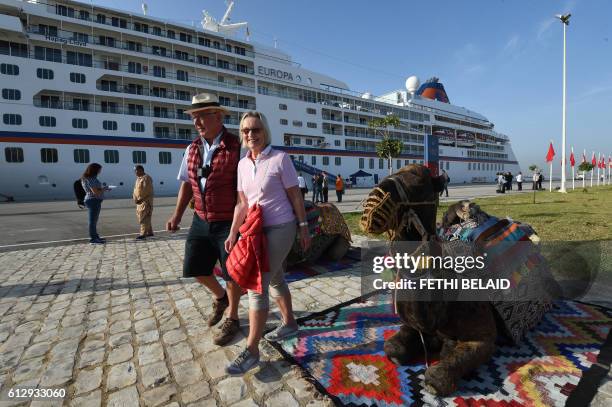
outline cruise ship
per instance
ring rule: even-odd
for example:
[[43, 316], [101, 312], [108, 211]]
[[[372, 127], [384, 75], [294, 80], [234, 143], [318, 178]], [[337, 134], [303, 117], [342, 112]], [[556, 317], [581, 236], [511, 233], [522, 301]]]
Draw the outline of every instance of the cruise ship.
[[231, 113], [224, 118], [226, 127], [237, 134], [240, 114], [253, 109], [265, 113], [271, 128], [273, 146], [290, 154], [297, 169], [309, 180], [312, 173], [322, 171], [347, 178], [356, 186], [372, 186], [388, 173], [387, 162], [376, 155], [376, 145], [384, 136], [367, 125], [372, 119], [394, 115], [400, 118], [401, 126], [389, 129], [390, 136], [403, 142], [402, 154], [392, 160], [393, 170], [411, 163], [423, 163], [425, 135], [439, 137], [441, 167], [449, 173], [452, 183], [492, 182], [497, 172], [520, 170], [508, 137], [494, 130], [494, 124], [478, 113], [452, 104], [441, 82], [435, 77], [420, 83], [416, 77], [408, 78], [404, 87], [379, 96], [353, 91], [342, 81], [301, 67], [284, 51], [249, 41], [247, 23], [228, 23], [235, 2], [230, 1], [225, 15], [218, 22], [205, 11], [200, 28], [148, 16], [143, 3], [143, 15], [74, 1], [0, 0], [0, 112], [2, 119], [0, 130], [0, 200], [48, 200], [73, 198], [73, 182], [78, 179], [89, 162], [102, 163], [101, 181], [117, 187], [107, 197], [131, 197], [134, 164], [142, 164], [153, 178], [157, 195], [174, 195], [179, 187], [176, 175], [186, 146], [196, 135], [190, 117], [184, 113], [196, 92], [214, 92]]

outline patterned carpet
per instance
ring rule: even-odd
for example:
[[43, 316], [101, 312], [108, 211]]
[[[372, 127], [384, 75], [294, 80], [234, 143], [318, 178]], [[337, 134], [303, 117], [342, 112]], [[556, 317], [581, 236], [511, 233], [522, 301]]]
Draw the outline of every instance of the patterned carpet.
[[396, 332], [399, 326], [398, 318], [394, 315], [388, 295], [377, 294], [368, 298], [358, 299], [300, 319], [300, 331], [298, 337], [275, 345], [288, 360], [300, 366], [319, 389], [330, 396], [337, 405], [348, 406], [544, 406], [564, 406], [569, 395], [576, 390], [581, 378], [597, 360], [597, 356], [606, 341], [606, 349], [612, 345], [608, 336], [612, 322], [612, 311], [595, 306], [571, 301], [558, 302], [537, 327], [518, 346], [500, 346], [492, 360], [461, 382], [459, 391], [449, 398], [436, 398], [423, 390], [422, 383], [425, 366], [423, 360], [404, 366], [396, 366], [385, 357], [383, 350], [384, 339]]
[[288, 268], [284, 279], [289, 283], [321, 274], [347, 269], [355, 266], [356, 262], [360, 260], [360, 249], [355, 247], [351, 247], [344, 257], [337, 261], [332, 261], [324, 259], [320, 259], [315, 265], [304, 263], [297, 264]]

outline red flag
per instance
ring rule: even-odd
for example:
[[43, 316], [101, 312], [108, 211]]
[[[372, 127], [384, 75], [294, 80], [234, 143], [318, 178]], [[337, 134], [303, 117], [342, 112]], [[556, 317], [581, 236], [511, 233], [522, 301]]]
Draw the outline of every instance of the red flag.
[[591, 163], [594, 166], [592, 167], [596, 167], [597, 163], [596, 156], [595, 158], [595, 153], [593, 152]]
[[569, 159], [571, 167], [574, 167], [576, 162], [575, 163], [575, 159], [573, 150], [573, 148], [570, 156], [570, 159]]
[[606, 156], [602, 157], [600, 164], [600, 168], [604, 169], [605, 167], [605, 157]]
[[550, 162], [553, 161], [553, 160], [555, 153], [552, 142], [550, 142], [549, 148], [546, 157], [546, 162]]

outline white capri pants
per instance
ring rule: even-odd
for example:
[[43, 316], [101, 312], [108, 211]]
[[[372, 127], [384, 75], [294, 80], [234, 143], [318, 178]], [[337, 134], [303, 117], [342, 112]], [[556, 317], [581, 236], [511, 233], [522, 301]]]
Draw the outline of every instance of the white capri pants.
[[269, 309], [269, 293], [275, 298], [286, 295], [290, 291], [284, 277], [285, 269], [285, 260], [291, 249], [296, 237], [297, 227], [295, 220], [290, 222], [264, 227], [264, 232], [266, 236], [267, 240], [269, 263], [269, 271], [262, 273], [262, 294], [248, 289], [249, 303], [249, 309], [258, 310]]

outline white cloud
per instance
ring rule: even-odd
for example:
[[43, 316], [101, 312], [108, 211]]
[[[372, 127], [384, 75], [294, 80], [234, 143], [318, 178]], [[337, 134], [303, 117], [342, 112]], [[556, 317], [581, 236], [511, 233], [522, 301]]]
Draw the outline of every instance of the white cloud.
[[511, 53], [515, 50], [516, 50], [519, 44], [519, 41], [520, 37], [517, 33], [508, 40], [504, 47], [503, 52], [506, 53]]
[[485, 71], [486, 67], [481, 62], [481, 56], [482, 52], [478, 46], [472, 43], [467, 43], [455, 51], [454, 56], [456, 67], [465, 74], [473, 75], [474, 74], [479, 74]]

